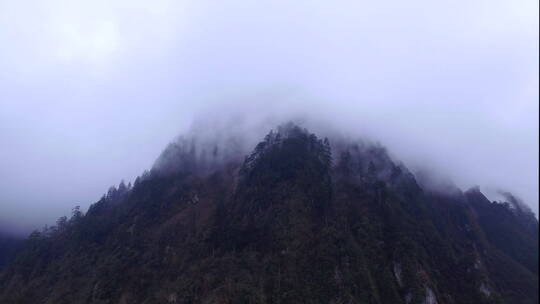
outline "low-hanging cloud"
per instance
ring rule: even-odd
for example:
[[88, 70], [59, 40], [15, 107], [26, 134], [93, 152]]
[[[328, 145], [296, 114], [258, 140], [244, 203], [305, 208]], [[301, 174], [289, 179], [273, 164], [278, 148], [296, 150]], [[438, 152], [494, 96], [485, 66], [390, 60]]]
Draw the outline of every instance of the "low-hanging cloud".
[[538, 212], [538, 1], [529, 0], [507, 1], [385, 1], [381, 2], [343, 1], [192, 1], [76, 1], [52, 0], [44, 1], [1, 1], [0, 8], [0, 224], [22, 231], [49, 223], [75, 205], [85, 207], [97, 199], [112, 184], [131, 179], [150, 167], [167, 143], [180, 133], [185, 133], [199, 116], [233, 117], [240, 112], [247, 126], [267, 129], [269, 125], [303, 117], [315, 118], [323, 124], [350, 135], [378, 140], [407, 165], [427, 168], [448, 176], [462, 189], [477, 184], [486, 192], [511, 191]]

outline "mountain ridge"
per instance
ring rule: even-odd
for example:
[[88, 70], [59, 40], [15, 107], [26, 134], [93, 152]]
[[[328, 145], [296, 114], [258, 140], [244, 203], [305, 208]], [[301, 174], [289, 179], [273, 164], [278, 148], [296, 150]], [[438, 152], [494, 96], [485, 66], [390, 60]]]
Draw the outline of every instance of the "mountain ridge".
[[91, 206], [85, 214], [75, 208], [71, 219], [61, 218], [54, 227], [31, 235], [15, 261], [0, 274], [0, 301], [9, 303], [330, 303], [538, 303], [538, 221], [529, 211], [490, 201], [477, 189], [451, 194], [426, 191], [404, 165], [393, 161], [382, 146], [324, 139], [292, 123], [287, 123], [269, 133], [244, 160], [234, 153], [221, 157], [217, 144], [202, 153], [193, 142], [183, 141], [183, 145], [171, 144], [157, 161], [155, 166], [130, 185], [111, 188], [103, 198]]

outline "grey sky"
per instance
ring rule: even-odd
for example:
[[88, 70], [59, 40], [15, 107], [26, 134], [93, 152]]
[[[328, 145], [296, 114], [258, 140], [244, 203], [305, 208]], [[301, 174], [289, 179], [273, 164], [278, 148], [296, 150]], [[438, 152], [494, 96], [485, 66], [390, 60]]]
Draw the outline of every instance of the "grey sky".
[[223, 116], [241, 112], [256, 120], [269, 116], [287, 118], [308, 113], [348, 133], [373, 138], [388, 146], [395, 156], [411, 166], [426, 166], [449, 176], [464, 188], [477, 184], [488, 193], [500, 188], [513, 191], [538, 213], [538, 0], [383, 1], [232, 1], [104, 0], [84, 1], [62, 0], [0, 0], [0, 225], [24, 230], [51, 222], [77, 204], [85, 208], [100, 197], [110, 185], [132, 179], [150, 166], [168, 142], [176, 135], [187, 130], [194, 119], [211, 111]]

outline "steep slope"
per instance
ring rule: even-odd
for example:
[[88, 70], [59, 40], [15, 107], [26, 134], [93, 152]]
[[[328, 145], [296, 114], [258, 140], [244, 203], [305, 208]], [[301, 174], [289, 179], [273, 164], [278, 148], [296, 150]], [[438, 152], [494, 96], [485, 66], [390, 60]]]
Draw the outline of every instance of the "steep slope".
[[538, 303], [538, 221], [528, 212], [505, 204], [489, 202], [478, 189], [447, 194], [425, 191], [403, 165], [395, 164], [381, 146], [358, 143], [340, 142], [330, 143], [292, 124], [287, 124], [270, 133], [243, 162], [240, 157], [218, 157], [219, 151], [217, 147], [210, 153], [198, 153], [191, 143], [169, 146], [151, 171], [138, 178], [133, 187], [122, 185], [112, 189], [84, 215], [76, 209], [71, 219], [61, 219], [54, 228], [31, 234], [25, 249], [0, 277], [0, 303], [430, 303]]

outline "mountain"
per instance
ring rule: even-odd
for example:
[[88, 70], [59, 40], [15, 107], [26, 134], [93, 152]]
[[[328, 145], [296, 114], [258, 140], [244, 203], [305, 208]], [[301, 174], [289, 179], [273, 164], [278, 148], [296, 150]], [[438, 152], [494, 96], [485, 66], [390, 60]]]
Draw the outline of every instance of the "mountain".
[[517, 201], [491, 202], [476, 188], [463, 192], [455, 187], [442, 192], [425, 186], [402, 164], [395, 162], [381, 145], [335, 139], [320, 139], [314, 134], [293, 124], [285, 124], [272, 131], [246, 157], [216, 145], [198, 145], [195, 140], [180, 140], [167, 147], [152, 169], [138, 178], [132, 185], [113, 187], [84, 214], [76, 207], [71, 218], [60, 218], [56, 226], [32, 233], [14, 262], [0, 274], [0, 303], [357, 303], [423, 303], [428, 304], [475, 303], [538, 303], [538, 222], [533, 213]]

